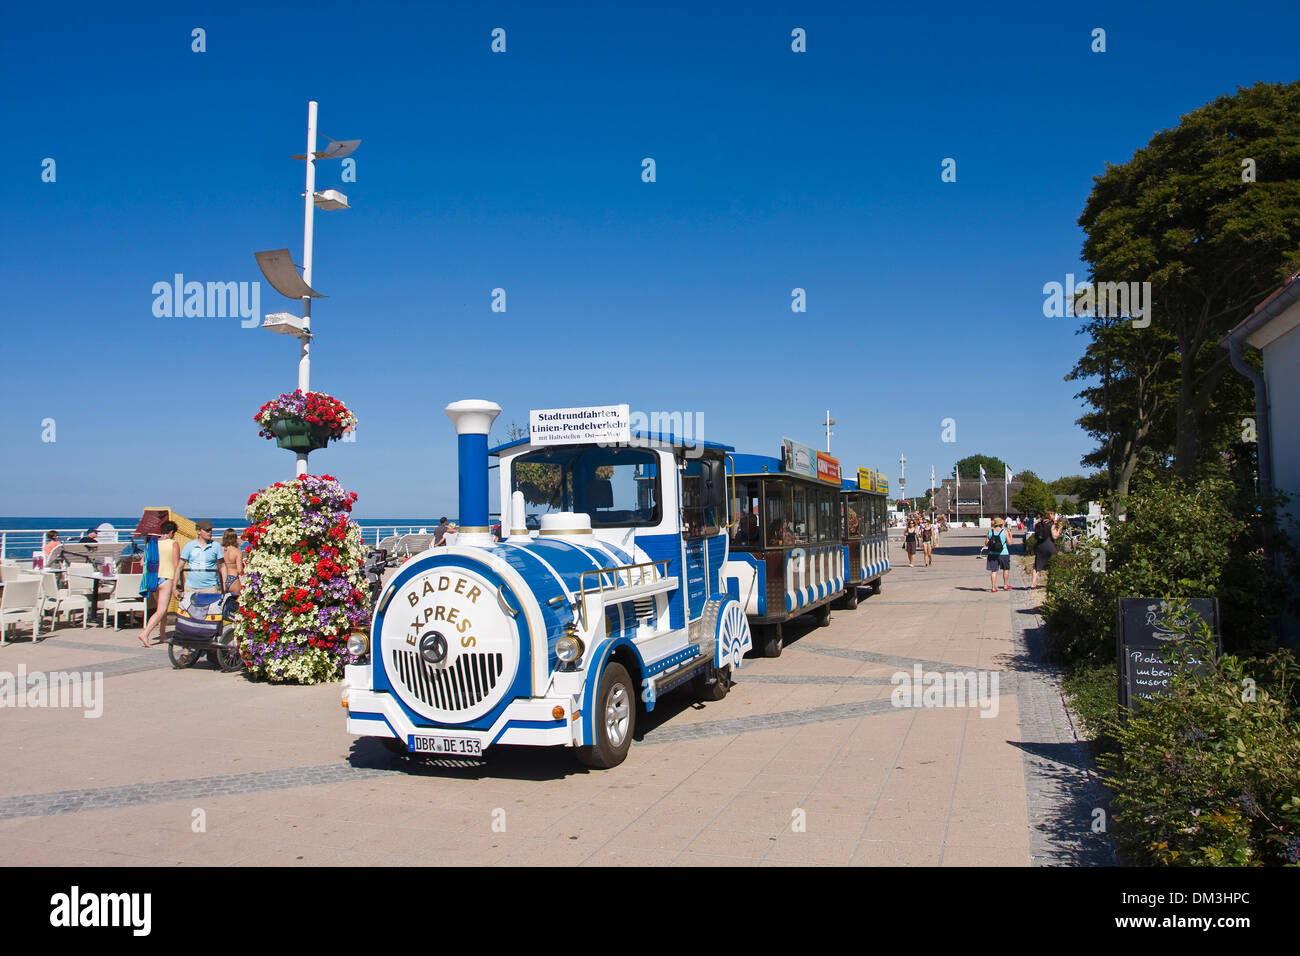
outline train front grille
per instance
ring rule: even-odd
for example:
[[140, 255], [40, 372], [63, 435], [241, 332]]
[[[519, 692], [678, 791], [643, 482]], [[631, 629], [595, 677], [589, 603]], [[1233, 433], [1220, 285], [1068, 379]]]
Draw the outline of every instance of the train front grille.
[[394, 683], [400, 683], [406, 691], [426, 705], [445, 711], [467, 710], [477, 705], [492, 693], [504, 669], [503, 655], [499, 653], [471, 653], [459, 655], [452, 665], [435, 667], [423, 661], [414, 651], [394, 650], [392, 655]]

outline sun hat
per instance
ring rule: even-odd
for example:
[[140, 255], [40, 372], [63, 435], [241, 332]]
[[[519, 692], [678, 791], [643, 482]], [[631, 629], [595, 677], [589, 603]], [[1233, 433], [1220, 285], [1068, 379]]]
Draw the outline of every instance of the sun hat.
[[196, 529], [211, 531], [213, 528], [212, 522], [207, 519], [199, 519], [195, 524]]

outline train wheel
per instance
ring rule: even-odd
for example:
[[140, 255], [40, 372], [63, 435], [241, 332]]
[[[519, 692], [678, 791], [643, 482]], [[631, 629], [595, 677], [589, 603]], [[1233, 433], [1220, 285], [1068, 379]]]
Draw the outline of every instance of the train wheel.
[[871, 585], [873, 594], [878, 595], [882, 593], [883, 585], [883, 578], [877, 578]]
[[611, 768], [624, 761], [631, 744], [635, 727], [636, 695], [633, 682], [625, 668], [620, 663], [610, 662], [602, 673], [597, 693], [594, 719], [597, 742], [593, 745], [577, 748], [578, 760], [588, 766], [599, 768]]
[[831, 620], [831, 609], [829, 603], [819, 606], [815, 611], [815, 617], [818, 627], [824, 627], [829, 625]]
[[857, 586], [852, 584], [847, 587], [844, 603], [844, 607], [849, 610], [856, 609], [859, 603], [858, 590]]
[[201, 649], [191, 648], [168, 642], [168, 654], [173, 667], [177, 669], [191, 668], [202, 656], [205, 650]]
[[708, 668], [693, 679], [693, 689], [697, 697], [703, 701], [718, 701], [723, 699], [729, 691], [731, 684], [731, 667], [727, 666], [721, 669]]
[[762, 635], [762, 655], [769, 658], [775, 658], [781, 655], [783, 644], [782, 628], [779, 623], [766, 625]]

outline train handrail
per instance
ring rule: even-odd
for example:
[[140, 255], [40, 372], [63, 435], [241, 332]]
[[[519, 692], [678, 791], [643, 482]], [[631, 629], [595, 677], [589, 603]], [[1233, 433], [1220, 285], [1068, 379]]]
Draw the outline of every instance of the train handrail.
[[[580, 573], [578, 590], [580, 618], [584, 629], [588, 627], [586, 596], [590, 594], [603, 594], [607, 591], [614, 591], [627, 588], [640, 588], [646, 584], [645, 578], [646, 570], [656, 568], [660, 565], [665, 565], [658, 580], [650, 583], [661, 583], [665, 586], [660, 590], [670, 590], [678, 585], [676, 579], [668, 577], [667, 568], [672, 559], [661, 559], [648, 562], [641, 562], [620, 566], [587, 570]], [[586, 578], [591, 575], [597, 576], [597, 587], [589, 589], [586, 585]], [[629, 584], [619, 584], [617, 576], [619, 572], [626, 572]], [[614, 584], [607, 585], [604, 579], [606, 575], [614, 575]], [[638, 574], [638, 582], [633, 586], [631, 574], [635, 570]]]

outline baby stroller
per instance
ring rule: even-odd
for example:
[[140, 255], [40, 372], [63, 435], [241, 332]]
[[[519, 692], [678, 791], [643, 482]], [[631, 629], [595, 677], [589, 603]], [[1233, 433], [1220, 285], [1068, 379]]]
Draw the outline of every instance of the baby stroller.
[[173, 631], [168, 641], [168, 654], [174, 668], [178, 669], [192, 667], [205, 652], [223, 672], [236, 672], [245, 667], [235, 636], [234, 622], [239, 602], [235, 595], [199, 592], [187, 594], [182, 598]]

